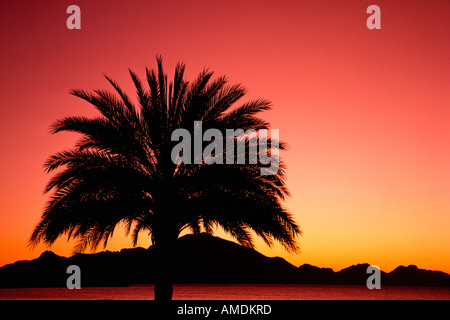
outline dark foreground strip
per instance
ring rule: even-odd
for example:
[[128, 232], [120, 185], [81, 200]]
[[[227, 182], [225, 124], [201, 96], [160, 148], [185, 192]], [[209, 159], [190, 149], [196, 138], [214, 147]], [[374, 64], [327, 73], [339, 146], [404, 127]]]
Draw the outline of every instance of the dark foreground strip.
[[425, 315], [429, 319], [437, 318], [447, 312], [450, 306], [450, 300], [444, 301], [393, 301], [389, 300], [381, 301], [335, 301], [289, 301], [255, 300], [191, 301], [175, 301], [168, 303], [160, 303], [153, 301], [137, 301], [127, 300], [123, 301], [111, 300], [36, 300], [32, 301], [18, 300], [1, 300], [0, 305], [3, 314], [15, 319], [35, 318], [40, 317], [51, 318], [90, 319], [96, 317], [103, 319], [109, 318], [116, 319], [120, 317], [129, 318], [135, 316], [145, 316], [149, 319], [304, 319], [314, 317], [321, 319], [338, 316], [359, 319], [376, 316], [392, 319], [413, 316]]

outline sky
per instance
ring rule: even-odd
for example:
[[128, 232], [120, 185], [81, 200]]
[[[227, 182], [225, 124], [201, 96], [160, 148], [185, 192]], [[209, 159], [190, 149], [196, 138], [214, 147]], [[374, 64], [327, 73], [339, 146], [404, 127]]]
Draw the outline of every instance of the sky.
[[[306, 263], [338, 270], [357, 263], [373, 264], [388, 272], [400, 265], [416, 265], [420, 268], [450, 272], [450, 36], [450, 1], [355, 0], [351, 1], [145, 1], [0, 1], [0, 7], [0, 266], [17, 261], [37, 258], [47, 247], [40, 245], [31, 251], [26, 245], [49, 197], [42, 192], [51, 175], [44, 173], [43, 164], [51, 154], [72, 147], [79, 136], [69, 133], [49, 134], [49, 125], [65, 116], [96, 116], [95, 108], [68, 93], [72, 89], [111, 89], [103, 75], [108, 74], [133, 96], [135, 91], [128, 73], [128, 67], [142, 77], [146, 67], [156, 68], [155, 55], [162, 55], [165, 69], [171, 78], [177, 62], [186, 63], [186, 78], [191, 81], [205, 68], [212, 70], [216, 76], [227, 75], [230, 84], [242, 83], [249, 91], [242, 101], [258, 98], [270, 99], [274, 108], [261, 115], [290, 147], [280, 155], [287, 165], [287, 185], [292, 195], [285, 203], [304, 233], [298, 238], [301, 254], [288, 254], [279, 244], [270, 248], [256, 239], [256, 249], [267, 256], [280, 256], [296, 266]], [[73, 3], [81, 8], [81, 30], [68, 30], [66, 8]], [[369, 30], [366, 25], [368, 5], [379, 5], [382, 29]], [[132, 246], [119, 227], [106, 249], [113, 251]], [[74, 244], [63, 237], [49, 249], [60, 255], [71, 256]], [[142, 234], [139, 246], [148, 247], [150, 242], [146, 234]], [[218, 230], [217, 236], [231, 239]]]

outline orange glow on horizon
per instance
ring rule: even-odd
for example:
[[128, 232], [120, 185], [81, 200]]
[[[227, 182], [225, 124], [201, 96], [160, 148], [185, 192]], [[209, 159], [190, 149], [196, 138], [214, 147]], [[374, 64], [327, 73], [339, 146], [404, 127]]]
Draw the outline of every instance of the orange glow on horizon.
[[[399, 1], [375, 1], [381, 9], [382, 30], [368, 30], [366, 9], [372, 2], [358, 0], [342, 2], [323, 0], [305, 4], [294, 1], [228, 1], [223, 3], [198, 0], [173, 3], [78, 1], [82, 18], [82, 30], [67, 30], [66, 25], [68, 3], [41, 1], [35, 4], [9, 1], [0, 3], [0, 84], [2, 89], [0, 107], [0, 265], [38, 257], [46, 249], [42, 244], [30, 252], [27, 242], [48, 198], [42, 192], [50, 176], [43, 173], [43, 163], [50, 154], [72, 147], [77, 138], [74, 134], [49, 135], [48, 127], [61, 117], [78, 115], [93, 116], [97, 113], [90, 105], [68, 94], [70, 89], [111, 89], [102, 74], [110, 75], [132, 96], [134, 92], [128, 68], [142, 75], [146, 67], [155, 68], [155, 54], [163, 55], [165, 70], [171, 78], [177, 61], [186, 63], [187, 79], [192, 80], [205, 68], [215, 71], [215, 76], [227, 75], [230, 83], [242, 83], [249, 91], [243, 100], [265, 98], [272, 101], [274, 108], [262, 115], [290, 147], [280, 155], [287, 166], [288, 187], [293, 195], [285, 204], [294, 215], [304, 234], [298, 239], [302, 252], [298, 255], [289, 255], [279, 245], [269, 248], [256, 238], [257, 249], [267, 256], [280, 256], [297, 266], [306, 263], [338, 270], [357, 263], [376, 264], [387, 273], [399, 265], [415, 264], [420, 268], [450, 272], [450, 89], [449, 2]], [[119, 229], [106, 249], [115, 250], [131, 246], [131, 241]], [[50, 250], [66, 257], [72, 253], [73, 243], [62, 237]], [[143, 232], [139, 245], [146, 247], [151, 243]]]

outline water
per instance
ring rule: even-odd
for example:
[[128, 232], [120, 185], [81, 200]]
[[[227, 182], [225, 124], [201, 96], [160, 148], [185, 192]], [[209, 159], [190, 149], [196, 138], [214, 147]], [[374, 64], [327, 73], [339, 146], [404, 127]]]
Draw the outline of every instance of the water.
[[[255, 284], [193, 285], [183, 285], [174, 285], [173, 300], [423, 300], [450, 300], [450, 288], [440, 287], [385, 286], [378, 290], [370, 290], [363, 286], [331, 285], [259, 285]], [[66, 288], [32, 288], [0, 289], [0, 300], [133, 300], [153, 300], [153, 285], [147, 286], [113, 287], [88, 287], [70, 290]]]

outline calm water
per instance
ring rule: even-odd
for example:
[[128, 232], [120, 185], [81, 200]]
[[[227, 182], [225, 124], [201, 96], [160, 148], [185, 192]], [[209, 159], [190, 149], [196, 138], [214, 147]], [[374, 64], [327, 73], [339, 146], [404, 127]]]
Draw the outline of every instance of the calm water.
[[[173, 300], [373, 300], [418, 300], [422, 299], [431, 300], [450, 300], [450, 288], [426, 287], [386, 286], [378, 290], [370, 290], [363, 286], [315, 285], [252, 285], [244, 284], [234, 285], [228, 284], [224, 285], [175, 285]], [[105, 299], [122, 300], [144, 300], [153, 299], [153, 286], [132, 286], [128, 287], [89, 287], [71, 290], [64, 288], [40, 288], [0, 289], [0, 300], [18, 300], [101, 300]]]

